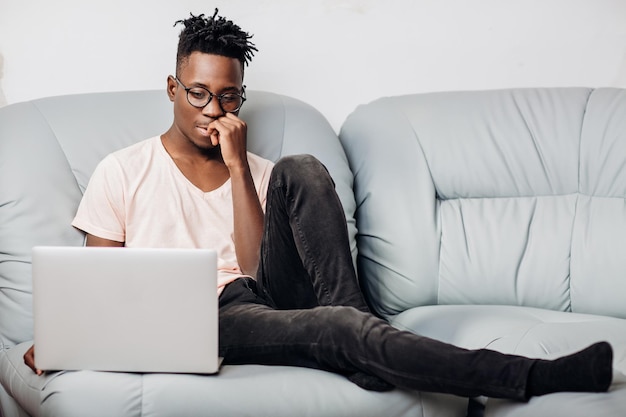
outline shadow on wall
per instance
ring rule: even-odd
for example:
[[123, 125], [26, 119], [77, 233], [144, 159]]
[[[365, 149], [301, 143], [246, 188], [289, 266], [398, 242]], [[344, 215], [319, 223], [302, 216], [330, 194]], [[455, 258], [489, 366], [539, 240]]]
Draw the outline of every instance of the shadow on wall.
[[2, 81], [4, 77], [4, 58], [1, 52], [0, 55], [0, 107], [6, 106], [7, 104], [6, 98], [2, 89]]

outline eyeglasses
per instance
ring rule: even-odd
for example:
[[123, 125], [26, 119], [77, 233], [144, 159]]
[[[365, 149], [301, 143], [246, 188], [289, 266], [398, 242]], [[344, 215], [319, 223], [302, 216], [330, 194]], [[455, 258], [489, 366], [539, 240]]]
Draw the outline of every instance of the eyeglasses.
[[220, 107], [223, 112], [232, 113], [238, 112], [246, 100], [245, 93], [245, 86], [242, 87], [242, 94], [232, 93], [215, 94], [203, 87], [186, 87], [177, 77], [173, 77], [183, 88], [186, 92], [187, 100], [191, 106], [198, 108], [203, 108], [209, 104], [214, 97], [216, 97]]

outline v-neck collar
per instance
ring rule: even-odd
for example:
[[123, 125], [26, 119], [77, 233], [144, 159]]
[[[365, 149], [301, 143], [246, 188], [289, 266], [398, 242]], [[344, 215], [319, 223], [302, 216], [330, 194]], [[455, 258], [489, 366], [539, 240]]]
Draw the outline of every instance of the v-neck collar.
[[157, 136], [155, 145], [158, 149], [159, 154], [167, 160], [171, 170], [178, 179], [180, 181], [186, 185], [189, 190], [193, 193], [204, 199], [211, 198], [212, 196], [219, 197], [229, 194], [231, 189], [231, 179], [229, 178], [221, 185], [215, 189], [207, 192], [204, 191], [191, 182], [183, 173], [173, 159], [163, 144], [160, 136]]

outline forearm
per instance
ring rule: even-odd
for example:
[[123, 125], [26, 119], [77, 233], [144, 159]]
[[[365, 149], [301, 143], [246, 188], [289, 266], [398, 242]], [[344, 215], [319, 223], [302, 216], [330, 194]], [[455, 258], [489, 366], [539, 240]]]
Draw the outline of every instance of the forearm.
[[234, 227], [234, 235], [235, 249], [238, 262], [241, 269], [244, 274], [256, 277], [260, 254], [260, 247], [263, 230], [263, 213], [249, 168], [246, 166], [237, 170], [231, 170], [231, 181], [233, 197]]

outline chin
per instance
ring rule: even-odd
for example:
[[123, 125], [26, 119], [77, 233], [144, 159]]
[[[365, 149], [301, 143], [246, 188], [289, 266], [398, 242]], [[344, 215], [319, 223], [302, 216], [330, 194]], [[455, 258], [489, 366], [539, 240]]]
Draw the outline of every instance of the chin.
[[219, 145], [219, 144], [215, 146], [210, 143], [208, 145], [203, 143], [194, 143], [194, 144], [203, 154], [213, 156], [221, 155], [221, 149]]
[[203, 151], [207, 151], [219, 147], [219, 144], [216, 146], [211, 143], [210, 137], [204, 136], [193, 136], [189, 135], [191, 136], [187, 136], [187, 140], [195, 147]]

